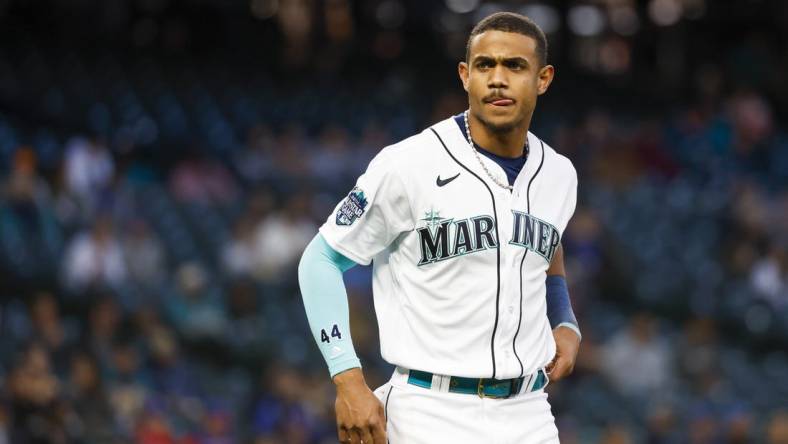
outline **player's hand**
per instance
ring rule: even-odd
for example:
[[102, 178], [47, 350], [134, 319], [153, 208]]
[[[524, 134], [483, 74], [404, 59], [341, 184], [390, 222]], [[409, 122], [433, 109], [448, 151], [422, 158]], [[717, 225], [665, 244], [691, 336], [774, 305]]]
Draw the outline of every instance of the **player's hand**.
[[334, 378], [334, 382], [337, 388], [337, 396], [335, 405], [337, 421], [338, 435], [340, 443], [362, 444], [386, 444], [386, 422], [383, 405], [380, 401], [367, 386], [360, 368], [355, 368], [338, 374]]
[[557, 381], [571, 374], [574, 368], [577, 355], [579, 350], [580, 338], [576, 332], [570, 328], [561, 326], [553, 330], [553, 333], [556, 345], [556, 355], [546, 368], [550, 381]]

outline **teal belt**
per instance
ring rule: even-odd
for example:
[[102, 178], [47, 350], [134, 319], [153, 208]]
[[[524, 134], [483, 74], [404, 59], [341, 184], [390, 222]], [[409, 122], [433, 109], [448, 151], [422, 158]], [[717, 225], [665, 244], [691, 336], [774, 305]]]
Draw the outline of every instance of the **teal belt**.
[[[540, 368], [537, 373], [527, 378], [522, 377], [518, 378], [500, 380], [496, 379], [480, 378], [471, 378], [451, 376], [448, 391], [453, 393], [470, 394], [475, 394], [481, 397], [500, 398], [507, 398], [520, 393], [524, 382], [528, 379], [530, 385], [530, 378], [536, 378], [531, 387], [530, 392], [538, 391], [546, 385], [547, 379], [543, 371]], [[432, 383], [433, 373], [415, 370], [410, 370], [407, 382], [410, 384], [429, 389], [432, 387]]]

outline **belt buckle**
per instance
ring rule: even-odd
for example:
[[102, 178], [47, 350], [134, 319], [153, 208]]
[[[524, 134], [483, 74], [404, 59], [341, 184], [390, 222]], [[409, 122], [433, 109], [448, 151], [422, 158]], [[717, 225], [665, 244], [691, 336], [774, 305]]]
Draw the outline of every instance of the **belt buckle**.
[[504, 395], [490, 394], [484, 393], [484, 378], [480, 378], [477, 388], [477, 393], [480, 398], [503, 399], [509, 398], [512, 394], [512, 387], [510, 382], [509, 394]]

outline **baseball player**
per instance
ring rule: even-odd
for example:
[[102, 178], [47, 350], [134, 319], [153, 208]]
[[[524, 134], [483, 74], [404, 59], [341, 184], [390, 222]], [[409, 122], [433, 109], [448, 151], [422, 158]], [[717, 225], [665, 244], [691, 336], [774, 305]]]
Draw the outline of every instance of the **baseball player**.
[[[457, 68], [469, 101], [469, 109], [381, 151], [306, 249], [299, 265], [299, 279], [308, 320], [337, 389], [336, 410], [339, 440], [344, 443], [533, 443], [558, 442], [558, 435], [544, 386], [572, 372], [581, 336], [572, 310], [564, 276], [561, 236], [576, 207], [577, 175], [571, 163], [528, 130], [538, 97], [549, 88], [555, 69], [546, 63], [547, 43], [543, 32], [526, 16], [497, 12], [478, 23], [469, 36], [465, 60]], [[348, 304], [341, 273], [357, 264], [373, 264], [373, 292], [383, 358], [397, 367], [389, 382], [373, 392], [365, 383], [348, 327]]]

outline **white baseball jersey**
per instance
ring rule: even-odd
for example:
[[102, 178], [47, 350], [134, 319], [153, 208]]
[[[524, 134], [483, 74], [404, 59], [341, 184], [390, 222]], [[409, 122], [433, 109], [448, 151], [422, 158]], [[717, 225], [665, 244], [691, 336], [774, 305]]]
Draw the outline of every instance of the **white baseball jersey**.
[[[555, 344], [546, 312], [545, 287], [546, 272], [576, 205], [577, 175], [572, 163], [529, 132], [530, 154], [510, 193], [489, 178], [453, 118], [449, 118], [399, 143], [385, 148], [375, 157], [348, 196], [319, 230], [331, 247], [359, 264], [373, 263], [373, 298], [380, 330], [381, 354], [387, 362], [406, 368], [453, 376], [504, 379], [527, 375], [549, 363], [555, 353]], [[508, 183], [503, 168], [485, 156], [479, 156], [487, 169], [502, 183]]]

